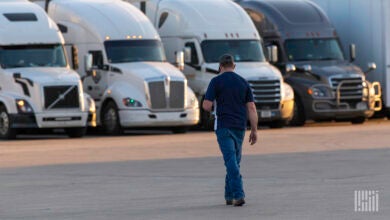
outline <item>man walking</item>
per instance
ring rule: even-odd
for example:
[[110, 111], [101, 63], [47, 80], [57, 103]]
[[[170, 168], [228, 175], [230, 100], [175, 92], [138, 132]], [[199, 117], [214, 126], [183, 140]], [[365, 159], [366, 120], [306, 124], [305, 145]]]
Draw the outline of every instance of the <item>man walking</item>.
[[227, 205], [242, 206], [245, 202], [245, 194], [243, 188], [242, 178], [240, 172], [240, 165], [242, 150], [242, 145], [247, 124], [247, 114], [249, 118], [251, 127], [251, 132], [249, 138], [250, 145], [257, 143], [257, 130], [258, 118], [255, 104], [254, 103], [252, 91], [246, 80], [234, 72], [235, 66], [234, 60], [231, 55], [227, 54], [221, 57], [219, 63], [220, 75], [213, 78], [210, 83], [203, 102], [203, 109], [207, 111], [211, 111], [213, 106], [214, 101], [216, 101], [216, 112], [215, 127], [218, 143], [225, 163], [227, 174], [225, 180], [225, 199]]

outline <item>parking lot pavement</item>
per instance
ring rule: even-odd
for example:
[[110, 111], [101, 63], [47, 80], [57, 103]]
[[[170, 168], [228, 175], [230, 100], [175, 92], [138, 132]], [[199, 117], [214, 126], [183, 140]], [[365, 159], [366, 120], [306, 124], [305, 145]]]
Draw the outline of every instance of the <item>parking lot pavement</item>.
[[[20, 168], [0, 168], [0, 220], [24, 219], [33, 220], [51, 219], [55, 220], [70, 219], [85, 220], [116, 219], [158, 219], [162, 220], [223, 219], [372, 219], [389, 219], [390, 215], [390, 149], [372, 149], [370, 150], [350, 150], [304, 153], [295, 153], [245, 156], [242, 167], [248, 203], [243, 207], [228, 207], [224, 205], [223, 193], [224, 171], [222, 158], [216, 157], [135, 161], [62, 165], [54, 165]], [[379, 190], [379, 211], [375, 213], [354, 213], [354, 190], [368, 190]]]

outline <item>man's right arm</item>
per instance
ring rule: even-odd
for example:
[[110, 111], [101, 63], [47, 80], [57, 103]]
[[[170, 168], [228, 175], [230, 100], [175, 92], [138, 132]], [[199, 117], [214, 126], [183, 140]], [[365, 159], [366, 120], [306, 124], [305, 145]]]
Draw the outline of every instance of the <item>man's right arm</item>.
[[258, 117], [255, 103], [253, 102], [248, 102], [246, 105], [249, 119], [251, 127], [251, 132], [249, 137], [249, 141], [251, 144], [252, 145], [256, 143], [257, 141], [257, 133]]

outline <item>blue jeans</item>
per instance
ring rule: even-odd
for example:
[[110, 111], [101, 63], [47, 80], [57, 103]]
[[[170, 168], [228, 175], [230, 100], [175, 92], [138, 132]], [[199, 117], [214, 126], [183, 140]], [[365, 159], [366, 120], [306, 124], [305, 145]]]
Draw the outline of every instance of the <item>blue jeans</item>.
[[228, 200], [236, 199], [240, 199], [245, 197], [243, 186], [242, 177], [240, 173], [240, 165], [242, 150], [242, 145], [245, 134], [245, 130], [233, 129], [222, 128], [216, 130], [217, 139], [221, 152], [222, 152], [227, 174], [225, 180], [225, 199]]

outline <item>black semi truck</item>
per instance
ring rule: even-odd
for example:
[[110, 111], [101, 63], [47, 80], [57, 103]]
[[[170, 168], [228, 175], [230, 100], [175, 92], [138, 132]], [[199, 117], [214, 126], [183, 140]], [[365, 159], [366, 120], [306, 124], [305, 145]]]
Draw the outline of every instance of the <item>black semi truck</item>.
[[378, 97], [374, 98], [378, 89], [365, 79], [365, 74], [374, 69], [376, 64], [371, 64], [365, 73], [358, 67], [352, 63], [355, 58], [355, 46], [350, 44], [350, 58], [346, 59], [341, 47], [339, 38], [336, 31], [323, 11], [312, 2], [304, 0], [242, 0], [236, 2], [242, 6], [250, 16], [264, 41], [265, 51], [273, 62], [282, 72], [286, 82], [292, 86], [295, 94], [294, 115], [291, 124], [297, 126], [305, 125], [306, 120], [323, 121], [335, 120], [340, 121], [350, 121], [354, 123], [363, 123], [366, 118], [373, 115]]

